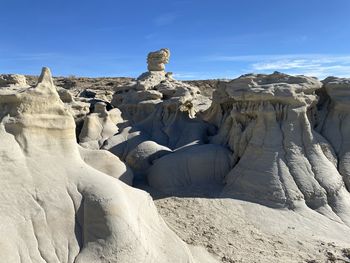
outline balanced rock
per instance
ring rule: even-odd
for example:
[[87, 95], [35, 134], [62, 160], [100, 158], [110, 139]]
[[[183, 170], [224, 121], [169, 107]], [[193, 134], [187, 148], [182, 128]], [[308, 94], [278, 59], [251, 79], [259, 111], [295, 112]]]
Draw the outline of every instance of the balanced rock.
[[209, 125], [196, 117], [198, 112], [202, 112], [210, 106], [210, 100], [201, 95], [198, 88], [180, 81], [175, 80], [172, 76], [162, 71], [150, 71], [140, 75], [136, 81], [132, 81], [127, 85], [117, 87], [111, 103], [115, 107], [121, 110], [123, 118], [128, 121], [126, 126], [116, 135], [106, 140], [102, 148], [109, 150], [124, 161], [131, 151], [139, 144], [145, 141], [152, 141], [161, 146], [174, 150], [188, 145], [197, 144], [202, 144], [208, 141], [208, 133]]
[[148, 70], [151, 71], [164, 71], [165, 69], [165, 63], [166, 65], [169, 61], [170, 55], [170, 50], [166, 48], [164, 48], [154, 52], [150, 52], [147, 57]]

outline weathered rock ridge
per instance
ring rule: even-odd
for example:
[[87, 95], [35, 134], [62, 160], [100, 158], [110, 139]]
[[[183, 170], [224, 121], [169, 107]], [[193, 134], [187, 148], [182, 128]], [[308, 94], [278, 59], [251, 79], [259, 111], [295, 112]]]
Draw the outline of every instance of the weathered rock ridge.
[[[146, 180], [150, 186], [169, 194], [193, 186], [218, 185], [223, 187], [222, 196], [245, 199], [275, 207], [286, 207], [294, 210], [306, 206], [336, 221], [350, 224], [350, 195], [348, 190], [350, 170], [346, 136], [348, 111], [346, 96], [349, 81], [345, 79], [329, 78], [322, 83], [315, 78], [303, 76], [291, 76], [276, 72], [270, 75], [258, 74], [249, 74], [230, 81], [218, 81], [211, 103], [201, 95], [198, 88], [173, 79], [165, 70], [145, 72], [135, 81], [119, 87], [113, 97], [112, 105], [120, 109], [124, 120], [118, 132], [104, 142], [102, 148], [111, 151], [133, 169], [137, 179]], [[323, 89], [325, 96], [318, 96]]]
[[[346, 165], [346, 150], [339, 155], [340, 150], [335, 143], [341, 138], [338, 134], [329, 135], [332, 139], [327, 140], [319, 133], [313, 129], [315, 109], [318, 99], [315, 92], [322, 87], [322, 83], [313, 78], [301, 76], [291, 76], [279, 73], [268, 75], [245, 75], [229, 82], [224, 82], [220, 84], [213, 97], [213, 104], [206, 114], [205, 119], [218, 127], [218, 133], [211, 138], [211, 143], [224, 145], [230, 148], [233, 153], [234, 164], [230, 172], [226, 175], [225, 180], [224, 196], [231, 196], [245, 199], [274, 206], [280, 206], [295, 209], [305, 204], [309, 207], [335, 220], [342, 221], [350, 226], [350, 195], [345, 187], [342, 175], [346, 177], [344, 168], [337, 170], [337, 159], [343, 157]], [[327, 116], [324, 126], [324, 135], [334, 130], [330, 126], [334, 126], [332, 117], [335, 113], [331, 111]], [[326, 89], [329, 93], [330, 84], [325, 84]], [[330, 96], [332, 101], [332, 92]]]
[[[50, 71], [45, 67], [36, 87], [23, 89], [20, 93], [9, 90], [0, 90], [0, 141], [1, 188], [0, 211], [1, 230], [0, 243], [1, 259], [5, 262], [155, 262], [194, 262], [189, 249], [167, 226], [157, 213], [152, 200], [145, 192], [130, 187], [117, 179], [123, 177], [128, 171], [124, 164], [115, 156], [101, 159], [101, 163], [95, 163], [103, 154], [96, 154], [86, 149], [80, 149], [76, 142], [75, 133], [75, 125], [72, 115], [64, 106], [53, 84]], [[111, 175], [105, 174], [110, 170], [108, 165], [119, 164], [117, 169]], [[91, 159], [91, 155], [95, 155], [95, 159]]]
[[[148, 70], [136, 79], [127, 79], [105, 92], [86, 88], [79, 90], [55, 86], [49, 69], [45, 68], [34, 86], [22, 75], [2, 75], [0, 79], [0, 253], [4, 262], [217, 262], [203, 252], [200, 258], [170, 229], [158, 214], [150, 195], [136, 187], [149, 190], [154, 196], [187, 196], [189, 202], [199, 194], [216, 199], [213, 203], [222, 208], [228, 200], [237, 199], [262, 207], [258, 210], [264, 215], [272, 211], [277, 218], [287, 218], [286, 214], [296, 214], [299, 221], [306, 215], [317, 218], [319, 231], [334, 224], [338, 231], [350, 228], [350, 79], [330, 77], [322, 81], [306, 76], [292, 76], [276, 72], [272, 74], [248, 74], [229, 81], [216, 81], [212, 99], [205, 97], [197, 86], [174, 79], [171, 73], [165, 71], [165, 64], [169, 62], [170, 52], [167, 48], [148, 54]], [[211, 229], [203, 231], [204, 238], [216, 231]], [[199, 230], [192, 221], [190, 228]], [[282, 216], [278, 211], [288, 212]], [[266, 222], [275, 222], [270, 217]]]

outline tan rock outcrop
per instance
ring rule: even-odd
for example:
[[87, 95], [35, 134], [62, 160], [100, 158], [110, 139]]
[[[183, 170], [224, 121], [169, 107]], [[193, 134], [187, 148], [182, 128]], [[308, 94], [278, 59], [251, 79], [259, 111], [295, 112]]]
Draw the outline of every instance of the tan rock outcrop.
[[164, 71], [165, 69], [165, 63], [166, 65], [169, 61], [170, 55], [170, 50], [166, 48], [164, 48], [154, 52], [150, 52], [147, 57], [148, 71]]
[[28, 86], [26, 81], [26, 77], [24, 75], [14, 74], [3, 74], [5, 75], [0, 75], [0, 87], [6, 87], [15, 86], [24, 87]]

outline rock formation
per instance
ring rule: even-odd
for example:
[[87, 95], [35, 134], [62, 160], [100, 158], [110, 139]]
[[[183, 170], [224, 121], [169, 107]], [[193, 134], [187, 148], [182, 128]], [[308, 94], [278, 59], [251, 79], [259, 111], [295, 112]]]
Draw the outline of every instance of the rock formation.
[[230, 152], [225, 148], [219, 145], [207, 144], [203, 145], [193, 145], [174, 152], [156, 160], [150, 168], [148, 174], [148, 181], [151, 186], [163, 192], [170, 193], [175, 193], [179, 190], [193, 186], [206, 188], [209, 184], [211, 187], [216, 186], [222, 186], [225, 177], [230, 170], [231, 165]]
[[348, 190], [350, 191], [350, 136], [349, 138], [350, 130], [350, 108], [349, 104], [350, 92], [350, 79], [329, 77], [323, 81], [327, 96], [326, 100], [321, 107], [326, 110], [326, 115], [323, 115], [322, 120], [317, 129], [331, 144], [335, 152], [334, 162], [343, 178]]
[[100, 149], [105, 140], [111, 137], [118, 132], [117, 124], [123, 122], [120, 110], [115, 108], [109, 111], [106, 110], [106, 106], [104, 102], [99, 102], [94, 105], [94, 112], [90, 114], [85, 117], [82, 129], [79, 136], [79, 141], [82, 146], [87, 148], [94, 149]]
[[[1, 232], [0, 239], [1, 260], [5, 262], [156, 262], [194, 262], [189, 249], [166, 225], [157, 213], [152, 200], [145, 192], [130, 187], [113, 177], [121, 177], [125, 171], [124, 167], [111, 176], [107, 175], [108, 167], [101, 167], [102, 162], [95, 166], [91, 161], [89, 150], [79, 148], [76, 142], [74, 120], [60, 99], [52, 80], [49, 69], [44, 68], [36, 88], [28, 88], [19, 93], [8, 90], [0, 90], [0, 141], [1, 188], [0, 209]], [[119, 159], [113, 159], [117, 163]], [[97, 153], [96, 158], [100, 157]]]
[[26, 77], [24, 75], [14, 74], [3, 74], [5, 75], [0, 75], [0, 87], [8, 87], [13, 86], [24, 87], [28, 86], [26, 81]]
[[[350, 79], [330, 77], [321, 82], [313, 77], [287, 75], [277, 72], [270, 74], [248, 74], [229, 81], [213, 81], [206, 89], [207, 97], [203, 96], [199, 87], [174, 79], [171, 73], [165, 71], [165, 64], [169, 62], [170, 53], [167, 48], [148, 54], [148, 70], [137, 78], [123, 80], [119, 86], [103, 79], [111, 88], [97, 90], [86, 83], [81, 90], [72, 79], [61, 87], [55, 86], [49, 69], [44, 68], [36, 84], [27, 85], [25, 77], [20, 75], [0, 75], [0, 254], [3, 262], [124, 262], [155, 262], [212, 263], [217, 261], [203, 252], [188, 246], [171, 231], [159, 215], [149, 194], [132, 186], [149, 190], [154, 198], [167, 196], [166, 200], [159, 201], [161, 211], [177, 225], [171, 229], [185, 231], [186, 241], [193, 245], [193, 237], [208, 242], [200, 243], [210, 250], [216, 248], [223, 262], [231, 262], [225, 253], [228, 248], [236, 252], [240, 248], [231, 243], [236, 234], [229, 225], [221, 229], [214, 228], [226, 224], [225, 217], [235, 216], [226, 222], [239, 222], [238, 228], [246, 228], [245, 218], [261, 222], [244, 230], [259, 237], [261, 229], [267, 229], [270, 236], [277, 222], [285, 219], [289, 223], [278, 222], [279, 233], [286, 233], [286, 240], [297, 232], [299, 238], [304, 232], [299, 229], [294, 234], [289, 225], [297, 225], [312, 233], [315, 219], [316, 231], [329, 232], [329, 226], [334, 227], [336, 236], [343, 231], [350, 231]], [[197, 204], [207, 207], [213, 205], [218, 214], [200, 216]], [[255, 242], [266, 241], [266, 234], [263, 239], [252, 239], [249, 253], [255, 250]], [[213, 225], [197, 227], [196, 216], [203, 222], [212, 221]], [[189, 225], [177, 219], [185, 216], [191, 219]], [[165, 206], [180, 196], [189, 198]], [[221, 241], [215, 246], [210, 246], [211, 237]], [[198, 193], [210, 198], [200, 201], [196, 198]], [[253, 216], [245, 216], [250, 207], [254, 207]], [[259, 247], [275, 246], [274, 242], [266, 242]], [[220, 236], [225, 232], [232, 234], [232, 239]], [[180, 210], [194, 210], [189, 213], [181, 214]], [[184, 207], [178, 210], [178, 203], [185, 203]]]
[[[208, 108], [211, 100], [201, 95], [198, 88], [174, 79], [171, 75], [163, 71], [150, 71], [143, 74], [135, 81], [117, 88], [111, 104], [121, 110], [123, 117], [126, 121], [121, 128], [119, 133], [105, 141], [101, 149], [107, 149], [119, 157], [139, 173], [145, 176], [151, 163], [154, 163], [156, 159], [161, 157], [166, 153], [172, 152], [183, 147], [195, 144], [202, 144], [208, 142], [208, 133], [211, 126], [196, 118], [197, 112], [201, 112]], [[146, 151], [145, 145], [150, 146]]]
[[342, 221], [350, 226], [350, 195], [346, 188], [334, 162], [336, 158], [330, 144], [319, 134], [314, 130], [311, 124], [313, 109], [317, 102], [316, 90], [321, 88], [322, 83], [313, 78], [301, 76], [291, 76], [275, 72], [270, 75], [245, 75], [229, 82], [221, 82], [213, 97], [213, 103], [207, 114], [207, 120], [215, 124], [220, 129], [210, 142], [228, 146], [232, 150], [235, 163], [231, 171], [226, 175], [224, 195], [242, 198], [274, 206], [288, 207], [292, 209], [305, 205], [335, 220]]
[[164, 48], [154, 52], [150, 52], [147, 57], [148, 70], [151, 71], [164, 71], [165, 69], [165, 63], [166, 65], [169, 61], [170, 55], [170, 50], [166, 48]]

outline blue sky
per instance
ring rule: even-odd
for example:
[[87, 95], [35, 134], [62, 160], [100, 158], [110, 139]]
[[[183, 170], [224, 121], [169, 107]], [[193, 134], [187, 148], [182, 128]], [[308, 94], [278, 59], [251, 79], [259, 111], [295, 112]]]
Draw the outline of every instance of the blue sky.
[[178, 79], [232, 78], [246, 73], [255, 72], [268, 73], [276, 70], [292, 74], [306, 74], [323, 78], [328, 75], [346, 76], [350, 77], [350, 0], [184, 0], [149, 0], [145, 1], [89, 0], [0, 0], [0, 73], [38, 74], [42, 66], [49, 66], [55, 75], [66, 76], [70, 75], [83, 76], [130, 76], [135, 77], [146, 70], [146, 55], [150, 51], [165, 47], [171, 49], [171, 58], [166, 70], [173, 72]]

